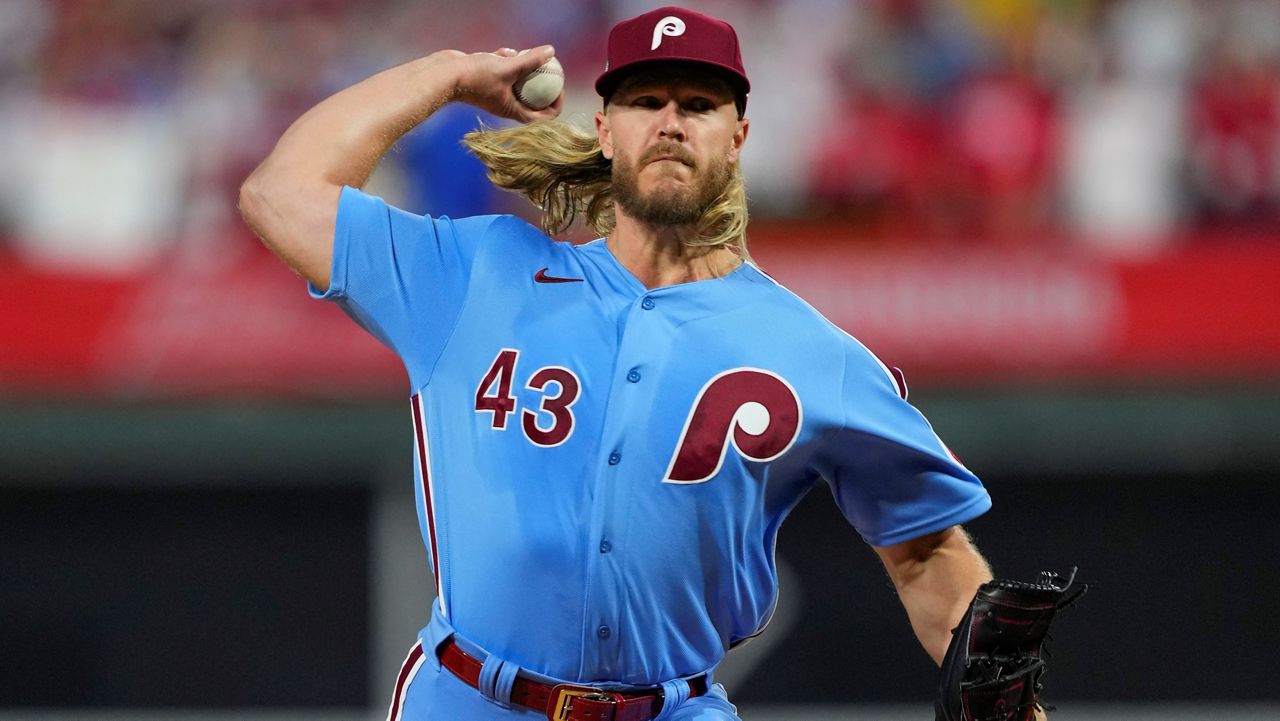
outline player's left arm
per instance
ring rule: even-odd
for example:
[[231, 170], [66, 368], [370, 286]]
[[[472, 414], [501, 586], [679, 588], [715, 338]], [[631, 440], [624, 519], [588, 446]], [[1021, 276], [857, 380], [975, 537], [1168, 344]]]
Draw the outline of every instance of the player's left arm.
[[918, 639], [935, 662], [941, 665], [951, 638], [951, 630], [959, 623], [979, 586], [993, 578], [990, 568], [965, 531], [959, 525], [893, 545], [875, 548], [896, 588]]

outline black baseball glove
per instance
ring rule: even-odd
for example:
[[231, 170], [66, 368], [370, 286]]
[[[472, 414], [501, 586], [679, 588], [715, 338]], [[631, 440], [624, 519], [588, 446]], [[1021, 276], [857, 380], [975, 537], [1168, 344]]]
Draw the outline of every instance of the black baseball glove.
[[939, 694], [935, 705], [936, 721], [1030, 721], [1040, 703], [1041, 677], [1045, 670], [1043, 642], [1057, 611], [1078, 599], [1089, 587], [1081, 584], [1069, 593], [1077, 571], [1073, 569], [1066, 579], [1052, 572], [1041, 572], [1038, 582], [1030, 583], [1001, 579], [982, 584], [959, 625], [955, 628], [941, 668]]

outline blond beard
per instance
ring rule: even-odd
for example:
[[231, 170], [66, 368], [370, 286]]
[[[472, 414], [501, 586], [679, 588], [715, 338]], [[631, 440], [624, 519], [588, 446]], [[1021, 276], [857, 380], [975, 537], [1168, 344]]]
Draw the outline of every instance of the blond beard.
[[711, 162], [706, 168], [706, 172], [695, 186], [669, 189], [665, 188], [652, 191], [647, 195], [642, 194], [638, 185], [639, 170], [628, 160], [616, 155], [612, 167], [612, 187], [614, 199], [625, 213], [636, 220], [653, 226], [667, 226], [696, 224], [721, 196], [731, 179], [730, 164], [726, 158]]

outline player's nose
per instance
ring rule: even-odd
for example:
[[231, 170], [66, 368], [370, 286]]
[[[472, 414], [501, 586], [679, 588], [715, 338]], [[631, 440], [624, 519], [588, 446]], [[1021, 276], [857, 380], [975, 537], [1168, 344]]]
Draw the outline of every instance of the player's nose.
[[678, 103], [674, 100], [670, 100], [661, 108], [658, 123], [660, 137], [680, 141], [685, 140], [684, 119]]
[[686, 137], [683, 125], [677, 121], [671, 122], [664, 122], [659, 129], [659, 134], [662, 138], [680, 142], [684, 141]]

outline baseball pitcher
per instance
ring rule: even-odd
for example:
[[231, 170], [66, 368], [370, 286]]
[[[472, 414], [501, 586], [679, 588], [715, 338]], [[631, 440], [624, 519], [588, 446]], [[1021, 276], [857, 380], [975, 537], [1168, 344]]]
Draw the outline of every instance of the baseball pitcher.
[[[843, 514], [884, 561], [923, 648], [941, 664], [957, 623], [991, 572], [959, 526], [989, 509], [989, 495], [908, 402], [903, 377], [752, 263], [745, 247], [746, 203], [739, 161], [751, 129], [745, 113], [750, 85], [733, 27], [708, 16], [669, 6], [621, 22], [609, 33], [606, 68], [594, 86], [604, 101], [590, 133], [557, 121], [563, 96], [541, 111], [524, 106], [511, 87], [555, 55], [551, 46], [470, 54], [446, 49], [373, 76], [325, 100], [298, 119], [241, 189], [241, 213], [267, 246], [309, 283], [313, 296], [332, 301], [400, 356], [409, 375], [415, 499], [438, 599], [394, 683], [390, 721], [548, 719], [558, 721], [723, 720], [739, 718], [713, 673], [728, 650], [764, 631], [777, 600], [774, 545], [781, 521], [815, 483], [828, 483]], [[359, 190], [381, 157], [400, 136], [451, 101], [469, 104], [522, 125], [473, 133], [467, 142], [499, 186], [527, 195], [544, 211], [541, 229], [509, 216], [452, 218], [411, 215]], [[578, 246], [550, 238], [580, 216], [601, 238]], [[1026, 720], [1034, 702], [1010, 717]]]

